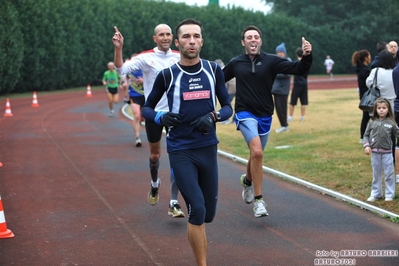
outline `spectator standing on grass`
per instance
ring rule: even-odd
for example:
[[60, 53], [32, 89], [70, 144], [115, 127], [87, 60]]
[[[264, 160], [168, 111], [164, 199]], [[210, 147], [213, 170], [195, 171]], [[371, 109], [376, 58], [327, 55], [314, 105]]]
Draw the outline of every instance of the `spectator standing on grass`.
[[[280, 128], [276, 129], [275, 132], [278, 133], [289, 131], [289, 126], [287, 120], [288, 97], [290, 90], [291, 75], [287, 74], [279, 73], [276, 77], [273, 84], [272, 89], [272, 93], [274, 97], [274, 101], [277, 115], [280, 123]], [[288, 56], [284, 42], [283, 42], [277, 46], [275, 51], [277, 56], [292, 61]]]
[[245, 53], [234, 58], [225, 66], [223, 70], [226, 82], [236, 77], [236, 95], [234, 120], [236, 124], [237, 130], [240, 130], [245, 140], [250, 151], [250, 157], [247, 164], [246, 174], [241, 175], [240, 182], [243, 187], [242, 196], [244, 201], [248, 204], [254, 203], [253, 208], [255, 217], [263, 217], [268, 215], [262, 193], [263, 163], [263, 155], [270, 133], [274, 108], [273, 97], [271, 91], [276, 75], [280, 73], [288, 74], [301, 75], [308, 73], [312, 63], [312, 45], [302, 36], [303, 59], [297, 62], [293, 62], [275, 55], [261, 52], [262, 40], [262, 32], [257, 26], [250, 25], [245, 27], [241, 34], [241, 45], [244, 47]]
[[118, 103], [119, 99], [118, 90], [121, 85], [121, 77], [115, 70], [115, 66], [113, 62], [109, 62], [107, 66], [108, 66], [108, 70], [104, 72], [104, 73], [102, 81], [104, 86], [107, 93], [108, 101], [108, 105], [110, 110], [109, 115], [110, 117], [114, 116], [114, 112], [113, 105]]
[[[228, 92], [230, 104], [233, 100], [235, 98], [236, 92], [236, 82], [235, 77], [227, 82], [226, 83], [226, 87]], [[224, 66], [224, 62], [220, 59], [216, 59], [215, 62], [223, 69], [225, 65]], [[233, 118], [231, 122], [228, 118], [227, 120], [221, 122], [218, 124], [226, 124], [233, 123]]]
[[[205, 224], [213, 221], [215, 215], [218, 196], [218, 178], [216, 122], [227, 119], [233, 114], [229, 99], [222, 70], [217, 64], [200, 58], [200, 53], [203, 43], [202, 23], [192, 19], [186, 19], [177, 25], [175, 44], [180, 52], [180, 61], [159, 73], [154, 83], [154, 88], [147, 99], [143, 110], [143, 114], [147, 121], [151, 120], [170, 129], [167, 138], [167, 148], [171, 170], [189, 210], [189, 215], [187, 227], [188, 238], [195, 256], [197, 265], [206, 266], [207, 241]], [[155, 106], [166, 92], [169, 107], [168, 111], [155, 111]], [[221, 109], [216, 111], [217, 99], [220, 103]]]
[[[140, 53], [123, 64], [122, 55], [122, 51], [124, 39], [122, 35], [116, 27], [114, 27], [115, 33], [112, 39], [115, 47], [114, 54], [114, 58], [118, 73], [127, 73], [140, 69], [143, 74], [143, 84], [145, 97], [147, 98], [151, 91], [157, 74], [163, 69], [179, 61], [180, 57], [179, 53], [170, 49], [173, 38], [172, 30], [167, 24], [158, 24], [154, 30], [153, 41], [158, 45], [154, 48]], [[146, 121], [145, 126], [150, 152], [149, 164], [151, 180], [150, 190], [147, 196], [148, 203], [153, 206], [159, 202], [159, 188], [162, 180], [158, 177], [159, 161], [161, 154], [161, 140], [164, 127], [152, 121]], [[168, 212], [173, 218], [185, 216], [178, 202], [178, 188], [171, 173], [170, 177], [171, 187], [171, 196], [169, 204]], [[168, 104], [165, 94], [155, 109], [158, 111], [163, 111], [168, 110]]]
[[364, 152], [367, 156], [371, 154], [371, 160], [373, 175], [371, 193], [367, 201], [373, 202], [383, 197], [382, 186], [382, 173], [384, 173], [385, 181], [385, 201], [392, 201], [395, 196], [395, 183], [394, 168], [392, 152], [392, 137], [399, 137], [399, 129], [395, 121], [392, 108], [389, 101], [383, 98], [378, 98], [374, 104], [373, 115], [366, 129], [364, 136]]
[[377, 54], [372, 61], [370, 65], [371, 70], [372, 69], [376, 67], [377, 67], [378, 63], [378, 54], [384, 50], [386, 50], [388, 45], [386, 42], [381, 41], [379, 42], [378, 42], [376, 46], [377, 52]]
[[[370, 69], [368, 67], [371, 61], [371, 55], [368, 50], [363, 49], [359, 51], [354, 52], [351, 59], [352, 65], [356, 67], [357, 78], [359, 94], [359, 99], [361, 100], [365, 92], [369, 90], [366, 84], [366, 80], [370, 73]], [[363, 136], [370, 118], [369, 111], [362, 111], [362, 116], [360, 128], [360, 143], [363, 143]]]
[[335, 63], [334, 62], [331, 58], [330, 55], [327, 55], [325, 60], [324, 63], [324, 64], [326, 68], [326, 72], [330, 77], [330, 79], [333, 79], [333, 67]]
[[[135, 147], [141, 147], [142, 143], [140, 136], [140, 125], [142, 117], [142, 113], [141, 110], [145, 102], [143, 83], [143, 76], [142, 71], [139, 69], [126, 74], [126, 80], [128, 84], [128, 90], [129, 98], [128, 102], [131, 108], [133, 115], [133, 119], [132, 124], [135, 136]], [[132, 57], [136, 56], [138, 54], [133, 54]]]
[[[301, 113], [300, 120], [301, 122], [305, 121], [305, 116], [306, 108], [308, 104], [308, 73], [304, 74], [306, 75], [294, 75], [293, 89], [292, 89], [289, 108], [289, 115], [287, 119], [288, 123], [289, 122], [293, 121], [294, 109], [297, 104], [299, 98], [301, 104], [301, 108], [300, 113]], [[296, 50], [297, 61], [301, 60], [302, 58], [302, 47], [298, 47]]]
[[369, 89], [373, 84], [375, 75], [377, 75], [377, 84], [376, 84], [380, 91], [380, 97], [387, 99], [390, 103], [390, 105], [393, 109], [394, 105], [394, 101], [396, 98], [395, 90], [393, 86], [393, 82], [392, 75], [393, 69], [396, 65], [395, 60], [392, 55], [392, 54], [385, 50], [378, 54], [379, 59], [378, 60], [378, 64], [376, 68], [372, 69], [369, 75], [366, 80], [366, 84]]
[[[395, 100], [394, 101], [394, 114], [396, 123], [399, 127], [399, 64], [397, 64], [393, 70], [392, 75], [394, 89], [397, 96]], [[396, 139], [396, 145], [395, 154], [395, 158], [399, 158], [399, 139]], [[398, 183], [399, 185], [399, 163], [396, 163], [396, 183]]]

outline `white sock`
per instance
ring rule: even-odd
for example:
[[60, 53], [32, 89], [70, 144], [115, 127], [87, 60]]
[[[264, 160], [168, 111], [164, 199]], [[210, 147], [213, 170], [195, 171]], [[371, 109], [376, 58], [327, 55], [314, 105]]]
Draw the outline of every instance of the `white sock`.
[[170, 204], [168, 205], [173, 206], [174, 203], [178, 203], [178, 201], [176, 200], [171, 199], [170, 202]]
[[159, 180], [158, 180], [155, 182], [151, 181], [151, 183], [152, 187], [157, 188], [158, 188], [159, 184]]

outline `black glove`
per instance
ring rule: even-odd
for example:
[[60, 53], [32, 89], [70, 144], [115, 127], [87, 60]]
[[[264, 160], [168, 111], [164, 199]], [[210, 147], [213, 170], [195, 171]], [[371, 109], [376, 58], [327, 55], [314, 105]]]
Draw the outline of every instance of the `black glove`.
[[209, 113], [197, 119], [190, 124], [191, 125], [195, 125], [195, 129], [200, 132], [204, 134], [208, 134], [215, 126], [215, 118], [213, 114], [211, 113]]
[[176, 113], [166, 112], [161, 118], [161, 124], [169, 128], [175, 128], [179, 126], [182, 123], [181, 118], [182, 120], [182, 115]]

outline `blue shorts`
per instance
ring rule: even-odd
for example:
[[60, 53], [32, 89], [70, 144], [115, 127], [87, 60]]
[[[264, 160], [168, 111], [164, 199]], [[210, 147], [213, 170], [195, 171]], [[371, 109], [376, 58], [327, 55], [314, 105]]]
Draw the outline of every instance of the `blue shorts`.
[[189, 214], [188, 222], [194, 225], [200, 225], [212, 222], [216, 213], [216, 209], [218, 194], [218, 176], [217, 153], [217, 145], [213, 145], [197, 149], [182, 150], [169, 153], [169, 157], [172, 176], [175, 180], [180, 192], [186, 203]]
[[262, 148], [263, 150], [266, 146], [271, 128], [272, 120], [272, 116], [262, 117], [257, 117], [246, 111], [242, 111], [235, 114], [234, 119], [236, 126], [237, 130], [240, 130], [248, 146], [251, 140], [255, 137], [259, 136], [261, 141]]

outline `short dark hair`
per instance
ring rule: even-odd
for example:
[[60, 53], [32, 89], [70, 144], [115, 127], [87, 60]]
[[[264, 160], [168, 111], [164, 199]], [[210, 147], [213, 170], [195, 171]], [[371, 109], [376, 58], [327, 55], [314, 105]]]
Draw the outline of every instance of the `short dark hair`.
[[391, 69], [395, 68], [396, 64], [396, 61], [392, 54], [388, 51], [386, 50], [384, 50], [378, 54], [378, 65], [376, 66], [386, 69]]
[[203, 32], [203, 28], [202, 23], [196, 20], [191, 18], [187, 18], [179, 23], [176, 27], [175, 34], [176, 32], [176, 39], [180, 38], [179, 37], [179, 31], [181, 26], [186, 25], [193, 25], [191, 24], [197, 25], [199, 26], [201, 31], [201, 36]]
[[262, 34], [261, 30], [257, 27], [252, 25], [248, 25], [250, 26], [246, 26], [242, 32], [241, 37], [243, 41], [245, 37], [245, 33], [250, 30], [254, 30], [258, 32], [261, 38], [262, 38]]
[[296, 54], [298, 57], [302, 57], [303, 53], [302, 47], [298, 47], [296, 50]]
[[387, 43], [382, 41], [381, 41], [379, 42], [378, 42], [376, 46], [377, 50], [377, 53], [379, 53], [383, 51], [384, 50], [386, 50]]

